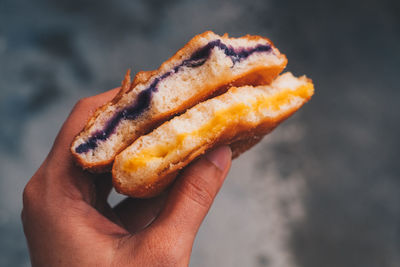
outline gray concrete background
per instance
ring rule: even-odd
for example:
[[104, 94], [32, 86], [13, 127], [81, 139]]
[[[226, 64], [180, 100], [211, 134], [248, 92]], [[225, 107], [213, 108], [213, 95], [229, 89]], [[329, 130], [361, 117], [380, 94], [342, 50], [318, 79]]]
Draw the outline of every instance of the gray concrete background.
[[[235, 161], [228, 179], [200, 231], [193, 251], [192, 266], [298, 266], [306, 267], [335, 266], [400, 266], [400, 234], [399, 99], [400, 90], [397, 80], [400, 69], [400, 4], [394, 0], [338, 1], [284, 0], [258, 1], [192, 1], [186, 0], [142, 1], [0, 0], [0, 266], [29, 266], [29, 259], [19, 218], [23, 187], [46, 155], [60, 126], [77, 99], [118, 86], [127, 67], [135, 71], [155, 69], [194, 35], [209, 29], [221, 34], [227, 32], [234, 36], [250, 33], [268, 36], [289, 59], [288, 69], [299, 75], [306, 74], [315, 81], [316, 93], [311, 102], [281, 126], [254, 149]], [[116, 203], [120, 197], [113, 193], [111, 202]]]

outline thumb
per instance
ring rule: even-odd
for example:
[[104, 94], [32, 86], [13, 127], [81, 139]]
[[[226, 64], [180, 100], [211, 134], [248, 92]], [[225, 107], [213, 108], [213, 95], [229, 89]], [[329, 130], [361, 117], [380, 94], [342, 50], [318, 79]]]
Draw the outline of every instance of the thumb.
[[222, 146], [213, 151], [206, 154], [187, 168], [178, 179], [172, 188], [164, 208], [160, 215], [149, 230], [151, 233], [153, 229], [158, 234], [166, 235], [172, 239], [169, 240], [175, 240], [193, 242], [196, 234], [202, 222], [211, 206], [213, 201], [224, 181], [230, 167], [232, 154], [231, 149], [227, 146]]

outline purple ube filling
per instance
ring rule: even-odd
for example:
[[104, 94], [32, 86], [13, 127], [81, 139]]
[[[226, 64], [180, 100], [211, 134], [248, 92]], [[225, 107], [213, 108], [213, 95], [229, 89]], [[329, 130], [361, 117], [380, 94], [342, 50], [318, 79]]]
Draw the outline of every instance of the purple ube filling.
[[98, 141], [105, 141], [110, 135], [114, 133], [120, 121], [125, 119], [129, 120], [133, 120], [140, 116], [145, 110], [149, 108], [153, 92], [157, 92], [157, 86], [159, 82], [171, 75], [178, 72], [183, 66], [194, 68], [203, 65], [210, 55], [213, 48], [217, 47], [224, 51], [225, 55], [230, 57], [233, 63], [234, 64], [248, 57], [252, 54], [258, 52], [267, 52], [271, 51], [271, 47], [269, 44], [265, 45], [258, 45], [253, 48], [246, 48], [235, 49], [224, 44], [219, 40], [215, 40], [210, 42], [202, 48], [193, 53], [189, 59], [185, 60], [170, 71], [157, 78], [155, 78], [149, 87], [139, 93], [135, 101], [128, 107], [117, 112], [107, 123], [103, 130], [94, 132], [90, 138], [86, 142], [79, 145], [75, 150], [78, 153], [85, 153], [96, 148], [98, 145]]

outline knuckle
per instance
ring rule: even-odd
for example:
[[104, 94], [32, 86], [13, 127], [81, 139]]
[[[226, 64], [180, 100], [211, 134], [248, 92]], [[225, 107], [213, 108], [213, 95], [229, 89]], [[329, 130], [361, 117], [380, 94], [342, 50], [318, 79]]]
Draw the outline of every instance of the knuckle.
[[28, 182], [28, 183], [25, 187], [23, 191], [23, 196], [22, 194], [23, 199], [23, 203], [24, 207], [28, 205], [32, 200], [34, 195], [34, 190], [33, 190], [31, 182]]
[[182, 193], [187, 197], [193, 201], [204, 207], [208, 208], [211, 204], [214, 198], [214, 193], [209, 183], [206, 178], [197, 174], [193, 173], [184, 178], [181, 185], [179, 188]]
[[20, 213], [20, 218], [23, 225], [24, 225], [29, 221], [28, 217], [29, 219], [28, 213], [26, 207], [23, 207]]
[[22, 196], [23, 204], [23, 212], [29, 209], [30, 210], [35, 207], [37, 206], [38, 195], [36, 183], [34, 180], [34, 178], [32, 178], [27, 184], [24, 189], [23, 192]]

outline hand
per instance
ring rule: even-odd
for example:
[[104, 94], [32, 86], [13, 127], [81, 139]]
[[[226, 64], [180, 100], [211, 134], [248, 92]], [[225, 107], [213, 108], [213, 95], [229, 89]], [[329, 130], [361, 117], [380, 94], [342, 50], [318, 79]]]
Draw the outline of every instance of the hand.
[[91, 113], [99, 106], [108, 101], [117, 93], [117, 88], [105, 93], [79, 101], [63, 125], [48, 156], [26, 186], [23, 195], [23, 210], [21, 216], [33, 266], [179, 266], [188, 265], [193, 243], [197, 232], [228, 172], [231, 161], [231, 152], [229, 147], [221, 147], [202, 157], [187, 167], [177, 179], [169, 191], [156, 198], [145, 200], [127, 198], [112, 209], [107, 201], [111, 186], [110, 174], [96, 175], [83, 171], [73, 163], [69, 147], [73, 138], [83, 127]]

